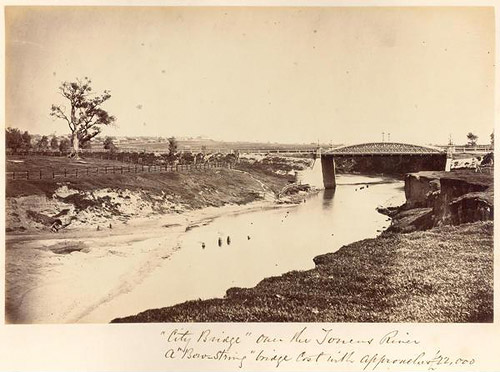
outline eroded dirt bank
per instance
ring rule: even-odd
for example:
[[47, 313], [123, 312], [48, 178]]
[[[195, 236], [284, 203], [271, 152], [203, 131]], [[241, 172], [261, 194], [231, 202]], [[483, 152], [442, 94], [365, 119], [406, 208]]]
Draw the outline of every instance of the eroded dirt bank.
[[293, 202], [295, 195], [309, 191], [304, 188], [289, 190], [286, 195], [281, 195], [283, 188], [295, 180], [295, 177], [282, 170], [279, 163], [264, 167], [263, 161], [251, 164], [243, 162], [239, 169], [215, 169], [197, 170], [186, 173], [157, 173], [133, 175], [109, 175], [91, 178], [60, 180], [8, 180], [6, 192], [6, 232], [11, 236], [53, 232], [58, 231], [58, 236], [78, 230], [97, 230], [114, 229], [135, 220], [156, 218], [166, 215], [174, 215], [209, 207], [220, 207], [226, 205], [243, 205], [258, 201], [274, 202], [278, 198], [285, 202]]
[[381, 212], [393, 217], [392, 224], [388, 231], [399, 232], [409, 232], [419, 230], [424, 230], [445, 225], [459, 225], [463, 223], [479, 221], [492, 221], [494, 214], [494, 202], [493, 175], [477, 173], [468, 171], [458, 171], [454, 172], [421, 172], [407, 174], [405, 178], [405, 190], [406, 202], [402, 207], [382, 209]]

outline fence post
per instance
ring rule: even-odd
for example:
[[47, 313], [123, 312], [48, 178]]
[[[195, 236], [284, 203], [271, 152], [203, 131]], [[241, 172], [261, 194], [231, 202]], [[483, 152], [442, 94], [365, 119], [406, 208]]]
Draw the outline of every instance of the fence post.
[[87, 166], [87, 177], [89, 174], [89, 168]]
[[55, 177], [55, 173], [56, 172], [52, 171], [53, 180]]
[[29, 171], [26, 171], [26, 179], [29, 180]]
[[78, 178], [78, 169], [75, 169], [75, 178]]
[[13, 180], [17, 179], [15, 177], [16, 172], [14, 170], [13, 175]]
[[40, 168], [40, 179], [42, 179], [42, 171]]
[[64, 169], [64, 176], [66, 179], [67, 175], [67, 171], [65, 167]]
[[107, 166], [105, 166], [105, 174], [107, 174]]

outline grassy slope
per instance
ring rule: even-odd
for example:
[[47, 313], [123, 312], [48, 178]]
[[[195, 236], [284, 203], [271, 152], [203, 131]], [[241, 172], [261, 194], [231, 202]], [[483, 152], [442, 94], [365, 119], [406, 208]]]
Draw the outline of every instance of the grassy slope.
[[109, 167], [132, 166], [135, 164], [120, 162], [122, 161], [93, 158], [82, 159], [79, 161], [63, 156], [58, 157], [42, 156], [32, 156], [28, 157], [24, 156], [8, 155], [6, 163], [6, 171], [11, 172], [15, 171], [17, 172], [28, 171], [36, 173], [41, 169], [44, 172], [55, 170], [59, 172], [65, 168], [73, 170], [76, 168], [83, 169], [94, 167]]
[[[267, 185], [266, 191], [271, 191], [277, 194], [293, 177], [285, 176], [276, 174], [272, 165], [264, 166], [260, 164], [249, 165], [242, 162], [237, 168], [251, 174], [252, 176], [239, 172], [233, 172], [226, 169], [218, 170], [201, 170], [185, 171], [178, 173], [131, 173], [102, 175], [104, 174], [86, 176], [84, 172], [78, 178], [30, 180], [7, 180], [6, 197], [12, 197], [34, 195], [44, 195], [51, 197], [55, 190], [62, 185], [81, 191], [91, 191], [103, 188], [113, 188], [128, 189], [134, 191], [140, 190], [155, 193], [167, 192], [177, 194], [180, 198], [189, 200], [196, 198], [195, 193], [208, 191], [202, 187], [217, 190], [230, 198], [236, 193], [241, 194], [243, 203], [249, 195], [264, 191], [255, 178]], [[15, 171], [28, 170], [34, 172], [41, 168], [45, 171], [55, 170], [60, 172], [63, 168], [72, 169], [79, 168], [113, 166], [118, 167], [131, 165], [122, 162], [89, 158], [83, 163], [63, 157], [30, 157], [10, 156], [9, 160], [22, 160], [22, 163], [7, 162], [7, 171]], [[216, 197], [215, 205], [220, 205], [216, 201], [221, 197]]]
[[315, 258], [316, 269], [300, 272], [296, 271], [263, 280], [256, 287], [249, 289], [235, 288], [228, 290], [226, 298], [188, 302], [168, 308], [149, 310], [134, 316], [116, 320], [126, 322], [212, 322], [237, 321], [280, 322], [284, 321], [329, 322], [491, 322], [493, 318], [493, 222], [479, 222], [407, 234], [387, 234], [377, 238], [353, 243], [336, 252]]
[[[59, 180], [7, 181], [6, 197], [13, 197], [31, 195], [46, 195], [50, 197], [59, 186], [66, 185], [73, 190], [90, 191], [104, 188], [119, 189], [128, 189], [132, 191], [144, 191], [151, 194], [158, 194], [165, 193], [176, 195], [181, 203], [192, 208], [198, 208], [206, 206], [220, 206], [226, 203], [244, 204], [260, 198], [263, 191], [262, 186], [256, 181], [246, 174], [226, 169], [215, 170], [211, 169], [177, 173], [163, 173], [112, 175], [77, 179]], [[287, 181], [275, 176], [275, 182], [285, 185]]]

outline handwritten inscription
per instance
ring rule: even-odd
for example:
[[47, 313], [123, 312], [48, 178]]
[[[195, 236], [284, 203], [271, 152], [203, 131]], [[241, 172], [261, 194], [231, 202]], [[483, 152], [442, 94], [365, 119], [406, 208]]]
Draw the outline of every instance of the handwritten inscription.
[[338, 333], [334, 328], [317, 326], [303, 326], [288, 334], [259, 333], [228, 331], [221, 331], [211, 327], [201, 329], [177, 328], [162, 331], [161, 336], [165, 343], [164, 357], [167, 361], [178, 362], [218, 363], [231, 364], [231, 367], [255, 369], [262, 368], [286, 369], [286, 366], [298, 368], [305, 367], [312, 369], [335, 365], [340, 366], [349, 366], [353, 369], [358, 368], [364, 371], [391, 370], [434, 370], [453, 367], [466, 371], [476, 364], [474, 356], [450, 355], [432, 345], [426, 345], [419, 339], [404, 331], [395, 328], [389, 332], [367, 336], [348, 336]]

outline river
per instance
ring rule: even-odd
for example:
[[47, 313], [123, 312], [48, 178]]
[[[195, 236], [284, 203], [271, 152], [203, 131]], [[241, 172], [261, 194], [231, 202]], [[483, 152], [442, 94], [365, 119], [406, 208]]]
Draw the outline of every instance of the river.
[[[279, 275], [292, 270], [306, 270], [314, 267], [313, 258], [318, 255], [338, 250], [342, 246], [362, 239], [375, 237], [390, 224], [388, 218], [375, 210], [377, 206], [399, 205], [404, 202], [403, 182], [388, 178], [342, 175], [337, 177], [338, 184], [335, 192], [327, 190], [307, 197], [303, 204], [241, 213], [235, 211], [192, 227], [187, 232], [173, 230], [153, 238], [115, 239], [108, 241], [87, 241], [88, 251], [59, 255], [39, 249], [33, 250], [38, 243], [12, 245], [11, 249], [18, 250], [15, 256], [20, 258], [30, 250], [30, 256], [16, 263], [12, 258], [6, 267], [10, 284], [7, 294], [11, 307], [17, 307], [16, 314], [10, 320], [23, 323], [108, 322], [115, 318], [134, 314], [148, 309], [169, 306], [189, 300], [223, 297], [229, 287], [252, 287], [266, 277]], [[36, 277], [23, 276], [23, 261], [36, 259]]]

